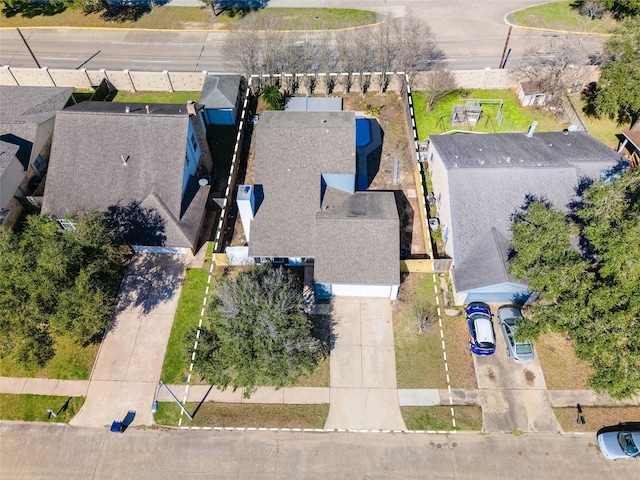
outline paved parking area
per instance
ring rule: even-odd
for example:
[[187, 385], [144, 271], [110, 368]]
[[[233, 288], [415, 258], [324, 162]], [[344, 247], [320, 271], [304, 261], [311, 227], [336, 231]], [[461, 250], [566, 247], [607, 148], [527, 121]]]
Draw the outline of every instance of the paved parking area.
[[330, 409], [325, 428], [330, 429], [383, 429], [402, 430], [406, 429], [399, 407], [396, 374], [391, 305], [389, 299], [363, 298], [334, 298], [333, 303], [335, 346], [331, 352], [330, 363]]
[[478, 383], [478, 400], [483, 412], [483, 432], [507, 432], [518, 430], [525, 432], [560, 432], [560, 427], [553, 413], [543, 373], [538, 357], [528, 364], [520, 365], [508, 356], [505, 340], [497, 321], [496, 307], [492, 307], [494, 325], [497, 343], [496, 352], [489, 356], [472, 355]]
[[132, 425], [153, 425], [151, 406], [159, 379], [167, 343], [176, 310], [185, 269], [183, 257], [176, 255], [138, 255], [132, 262], [125, 274], [118, 297], [117, 311], [112, 327], [104, 338], [91, 375], [86, 401], [80, 411], [70, 422], [73, 426], [104, 426], [123, 418], [130, 409], [137, 412]]

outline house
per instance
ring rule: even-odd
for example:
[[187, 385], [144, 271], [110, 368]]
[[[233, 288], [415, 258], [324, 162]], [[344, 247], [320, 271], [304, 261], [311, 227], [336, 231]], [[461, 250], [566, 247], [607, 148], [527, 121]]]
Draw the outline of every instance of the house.
[[630, 162], [630, 164], [633, 169], [637, 169], [640, 165], [640, 131], [623, 130], [621, 134], [622, 138], [618, 148], [618, 153], [623, 153], [626, 149], [626, 155]]
[[204, 105], [204, 116], [205, 122], [209, 125], [235, 125], [238, 113], [240, 109], [242, 78], [240, 75], [207, 75], [204, 81], [199, 102], [200, 104]]
[[543, 84], [537, 81], [526, 81], [519, 84], [516, 94], [521, 105], [525, 107], [544, 107], [551, 99], [551, 95], [544, 86]]
[[0, 225], [13, 226], [23, 211], [21, 199], [30, 194], [46, 170], [56, 113], [72, 102], [73, 88], [61, 87], [38, 87], [0, 86], [0, 198]]
[[396, 298], [400, 282], [399, 263], [399, 218], [393, 191], [357, 191], [356, 120], [354, 112], [287, 112], [265, 111], [256, 129], [254, 185], [239, 186], [237, 201], [248, 244], [248, 256], [255, 261], [269, 260], [294, 265], [312, 265], [316, 297], [324, 298], [331, 296], [364, 296]]
[[529, 295], [527, 285], [509, 275], [507, 260], [511, 242], [510, 223], [511, 215], [524, 205], [526, 196], [533, 195], [545, 198], [559, 208], [566, 208], [575, 193], [575, 188], [583, 177], [598, 179], [602, 173], [620, 162], [621, 156], [584, 132], [533, 133], [533, 128], [529, 133], [444, 135], [431, 136], [427, 154], [445, 252], [452, 260], [451, 275], [456, 305], [475, 301], [496, 302], [524, 301]]
[[154, 104], [150, 105], [103, 102], [83, 102], [59, 113], [54, 134], [49, 170], [46, 181], [42, 211], [55, 216], [66, 227], [69, 214], [90, 210], [105, 211], [111, 215], [118, 230], [137, 251], [188, 253], [194, 253], [198, 246], [199, 235], [203, 224], [210, 187], [211, 158], [206, 141], [201, 113], [193, 103], [176, 105]]

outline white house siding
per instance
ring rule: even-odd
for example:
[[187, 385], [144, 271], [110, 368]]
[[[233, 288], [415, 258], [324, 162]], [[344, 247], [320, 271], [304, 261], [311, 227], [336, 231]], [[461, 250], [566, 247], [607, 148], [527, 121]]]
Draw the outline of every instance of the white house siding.
[[437, 211], [440, 224], [440, 228], [443, 233], [446, 231], [445, 247], [445, 252], [450, 258], [454, 258], [453, 237], [450, 201], [448, 172], [435, 148], [430, 144], [428, 150], [428, 169], [427, 174], [431, 176], [432, 183], [436, 200]]
[[0, 208], [4, 209], [8, 209], [9, 202], [11, 201], [17, 190], [24, 178], [25, 172], [22, 165], [16, 157], [13, 158], [2, 172], [0, 172]]

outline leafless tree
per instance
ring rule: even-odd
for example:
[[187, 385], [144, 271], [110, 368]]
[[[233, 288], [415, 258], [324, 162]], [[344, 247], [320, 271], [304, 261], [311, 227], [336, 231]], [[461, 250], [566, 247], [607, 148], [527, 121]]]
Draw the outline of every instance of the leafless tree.
[[581, 75], [581, 65], [583, 53], [581, 37], [566, 35], [552, 38], [547, 50], [541, 49], [532, 54], [533, 58], [532, 62], [527, 66], [518, 70], [517, 74], [522, 81], [530, 81], [541, 93], [545, 93], [548, 99], [546, 105], [550, 107], [556, 107], [562, 103], [565, 91], [580, 81]]
[[454, 78], [450, 71], [444, 68], [444, 64], [440, 62], [433, 65], [430, 71], [426, 73], [424, 81], [422, 86], [427, 93], [427, 110], [430, 111], [436, 102], [457, 88], [457, 86]]

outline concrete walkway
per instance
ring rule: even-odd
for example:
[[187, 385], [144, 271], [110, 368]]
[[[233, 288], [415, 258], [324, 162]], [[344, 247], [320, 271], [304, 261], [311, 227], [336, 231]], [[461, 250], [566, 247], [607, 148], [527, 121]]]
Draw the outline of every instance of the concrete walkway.
[[91, 375], [84, 405], [70, 423], [76, 426], [108, 426], [113, 420], [122, 419], [129, 410], [136, 410], [136, 415], [132, 425], [153, 425], [151, 406], [159, 380], [167, 344], [179, 298], [185, 268], [181, 256], [173, 255], [138, 255], [132, 261], [125, 274], [119, 294], [114, 321], [102, 343]]
[[333, 305], [335, 343], [330, 356], [330, 409], [325, 428], [330, 429], [377, 429], [406, 430], [399, 408], [396, 374], [394, 344], [391, 309], [391, 302], [387, 299], [365, 298], [334, 298]]

